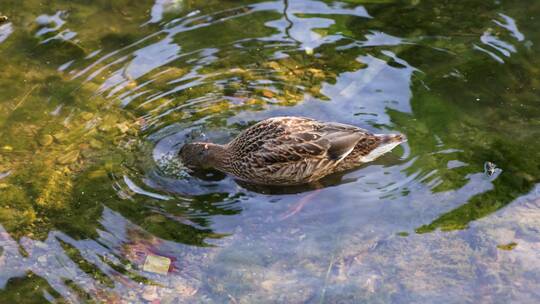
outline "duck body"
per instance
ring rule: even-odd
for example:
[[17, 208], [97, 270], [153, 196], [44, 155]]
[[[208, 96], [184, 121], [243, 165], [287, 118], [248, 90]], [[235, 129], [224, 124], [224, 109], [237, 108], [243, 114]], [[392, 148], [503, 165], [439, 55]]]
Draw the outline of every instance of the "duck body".
[[362, 164], [373, 160], [394, 148], [405, 140], [404, 136], [397, 134], [384, 135], [380, 134], [373, 134], [363, 129], [349, 125], [331, 122], [321, 122], [313, 119], [301, 117], [274, 117], [262, 121], [248, 128], [226, 145], [199, 142], [186, 144], [181, 150], [179, 155], [184, 164], [190, 168], [213, 168], [249, 183], [267, 185], [296, 185], [309, 183], [318, 180], [327, 175], [355, 168]]

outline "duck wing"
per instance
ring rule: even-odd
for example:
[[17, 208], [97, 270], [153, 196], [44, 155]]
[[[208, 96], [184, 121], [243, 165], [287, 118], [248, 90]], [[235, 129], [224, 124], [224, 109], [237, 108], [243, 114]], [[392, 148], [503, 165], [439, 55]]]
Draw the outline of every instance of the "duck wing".
[[353, 151], [357, 144], [364, 136], [362, 133], [356, 132], [352, 133], [340, 132], [336, 132], [322, 138], [323, 140], [327, 140], [329, 144], [328, 148], [326, 152], [326, 157], [333, 160], [341, 161]]
[[271, 165], [277, 163], [282, 163], [299, 161], [307, 159], [325, 159], [334, 161], [338, 161], [343, 159], [350, 153], [361, 138], [360, 134], [340, 133], [335, 133], [329, 136], [323, 136], [313, 140], [305, 140], [305, 134], [288, 136], [269, 141], [261, 146], [259, 150], [252, 153], [252, 157], [257, 158], [265, 162], [260, 165]]
[[263, 176], [267, 183], [303, 183], [318, 179], [332, 172], [335, 167], [352, 152], [357, 144], [367, 134], [361, 129], [348, 125], [319, 123], [318, 121], [302, 119], [297, 121], [289, 128], [273, 137], [268, 137], [259, 145], [258, 149], [254, 149], [244, 156], [244, 163], [251, 164], [252, 175]]

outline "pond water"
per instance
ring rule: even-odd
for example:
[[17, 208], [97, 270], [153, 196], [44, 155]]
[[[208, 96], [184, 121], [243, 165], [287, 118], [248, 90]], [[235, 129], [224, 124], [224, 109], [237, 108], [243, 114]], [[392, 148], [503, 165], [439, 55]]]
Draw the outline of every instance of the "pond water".
[[[243, 1], [142, 0], [138, 1], [5, 0], [0, 10], [0, 57], [0, 303], [300, 303], [538, 303], [540, 299], [540, 48], [540, 3], [536, 1], [317, 0]], [[173, 156], [185, 142], [201, 139], [225, 142], [256, 121], [277, 115], [298, 115], [351, 124], [377, 132], [400, 132], [407, 135], [408, 142], [378, 160], [353, 171], [321, 180], [324, 187], [266, 188], [239, 184], [230, 178], [213, 172], [197, 177], [187, 175]], [[151, 259], [161, 261], [161, 271], [149, 267]], [[491, 175], [485, 170], [487, 161], [497, 166]]]

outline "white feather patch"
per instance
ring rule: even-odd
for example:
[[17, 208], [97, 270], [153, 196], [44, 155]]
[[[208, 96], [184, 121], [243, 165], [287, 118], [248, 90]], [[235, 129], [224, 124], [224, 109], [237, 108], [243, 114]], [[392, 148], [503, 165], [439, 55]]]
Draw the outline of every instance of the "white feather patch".
[[370, 162], [376, 159], [386, 153], [390, 151], [400, 144], [402, 143], [400, 142], [390, 142], [392, 143], [383, 144], [378, 147], [372, 151], [367, 155], [361, 158], [361, 162]]

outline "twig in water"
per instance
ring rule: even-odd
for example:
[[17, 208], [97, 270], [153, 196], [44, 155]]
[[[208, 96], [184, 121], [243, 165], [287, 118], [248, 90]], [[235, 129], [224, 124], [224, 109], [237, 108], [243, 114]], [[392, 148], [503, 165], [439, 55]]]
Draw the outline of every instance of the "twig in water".
[[333, 267], [335, 260], [336, 253], [334, 252], [331, 257], [330, 262], [328, 266], [327, 271], [325, 276], [324, 285], [322, 290], [320, 302], [321, 304], [324, 303], [324, 300], [330, 274], [331, 271]]
[[14, 111], [23, 104], [32, 92], [36, 89], [38, 85], [36, 84], [25, 94], [13, 109], [13, 111]]

